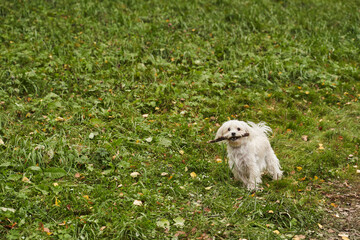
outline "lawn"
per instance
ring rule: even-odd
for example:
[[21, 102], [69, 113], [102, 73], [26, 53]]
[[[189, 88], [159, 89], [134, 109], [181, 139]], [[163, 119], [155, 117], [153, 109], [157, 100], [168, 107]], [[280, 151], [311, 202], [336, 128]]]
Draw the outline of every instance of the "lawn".
[[[141, 1], [47, 0], [0, 1], [0, 238], [7, 239], [205, 239], [355, 239], [360, 237], [357, 205], [359, 200], [360, 90], [360, 1], [288, 0], [235, 1], [225, 0], [167, 1], [161, 0]], [[226, 148], [220, 144], [208, 144], [221, 124], [229, 119], [267, 123], [273, 130], [270, 141], [284, 171], [284, 179], [275, 182], [265, 174], [261, 191], [249, 191], [240, 183], [235, 181], [227, 165]], [[344, 207], [349, 209], [345, 218]]]

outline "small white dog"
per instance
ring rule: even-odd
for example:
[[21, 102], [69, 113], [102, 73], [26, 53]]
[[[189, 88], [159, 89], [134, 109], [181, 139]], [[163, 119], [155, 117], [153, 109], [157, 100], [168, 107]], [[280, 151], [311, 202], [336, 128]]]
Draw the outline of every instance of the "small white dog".
[[263, 171], [267, 170], [275, 181], [282, 177], [282, 173], [279, 161], [274, 152], [267, 137], [268, 134], [272, 132], [271, 128], [262, 122], [258, 124], [251, 122], [246, 122], [235, 120], [231, 120], [226, 122], [218, 129], [215, 140], [209, 142], [217, 142], [226, 140], [227, 144], [227, 149], [229, 162], [229, 166], [233, 173], [236, 180], [240, 180], [245, 184], [248, 189], [252, 190], [257, 188], [257, 185], [261, 183], [261, 176]]

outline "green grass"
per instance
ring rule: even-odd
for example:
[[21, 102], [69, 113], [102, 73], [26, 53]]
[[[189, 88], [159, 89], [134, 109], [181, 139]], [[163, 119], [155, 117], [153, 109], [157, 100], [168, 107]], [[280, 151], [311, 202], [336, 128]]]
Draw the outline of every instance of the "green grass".
[[[325, 230], [317, 227], [327, 213], [323, 210], [329, 205], [321, 191], [323, 183], [339, 179], [354, 179], [354, 165], [359, 165], [360, 59], [360, 16], [358, 0], [340, 1], [307, 0], [299, 1], [169, 1], [64, 1], [1, 1], [0, 6], [0, 183], [0, 236], [7, 239], [178, 239], [198, 239], [290, 239], [297, 235], [305, 235], [309, 238], [321, 238]], [[264, 190], [255, 193], [249, 192], [239, 183], [234, 181], [225, 161], [225, 146], [207, 144], [223, 121], [234, 118], [253, 122], [266, 121], [275, 131], [270, 141], [285, 171], [284, 179], [276, 182], [264, 176]], [[129, 175], [134, 172], [141, 173], [135, 179]], [[135, 200], [141, 200], [142, 206], [133, 205]], [[303, 135], [308, 136], [308, 141], [301, 140]], [[195, 179], [189, 175], [196, 172]], [[220, 157], [223, 163], [215, 162]]]

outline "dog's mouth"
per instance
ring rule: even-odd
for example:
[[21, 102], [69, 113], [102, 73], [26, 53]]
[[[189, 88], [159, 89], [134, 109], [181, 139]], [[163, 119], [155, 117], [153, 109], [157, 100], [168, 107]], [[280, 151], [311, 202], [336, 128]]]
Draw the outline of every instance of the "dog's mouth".
[[249, 136], [249, 133], [245, 133], [239, 136], [233, 136], [227, 139], [230, 141], [234, 141], [233, 142], [243, 137], [245, 137]]
[[230, 141], [234, 141], [233, 142], [243, 137], [245, 137], [249, 136], [249, 133], [244, 133], [243, 135], [239, 136], [233, 136], [228, 138], [226, 137], [221, 137], [217, 139], [209, 141], [207, 142], [209, 143], [213, 143], [222, 141], [226, 140]]
[[242, 137], [239, 136], [236, 136], [228, 138], [229, 141], [235, 141], [239, 139], [240, 138]]

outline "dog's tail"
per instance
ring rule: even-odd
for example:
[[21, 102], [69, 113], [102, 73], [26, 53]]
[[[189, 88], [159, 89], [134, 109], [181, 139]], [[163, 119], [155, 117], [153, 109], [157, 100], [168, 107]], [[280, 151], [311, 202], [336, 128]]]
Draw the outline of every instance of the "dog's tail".
[[261, 122], [257, 124], [252, 122], [247, 122], [251, 127], [259, 131], [264, 133], [266, 135], [270, 135], [272, 133], [272, 129], [268, 126], [267, 126], [265, 122]]

